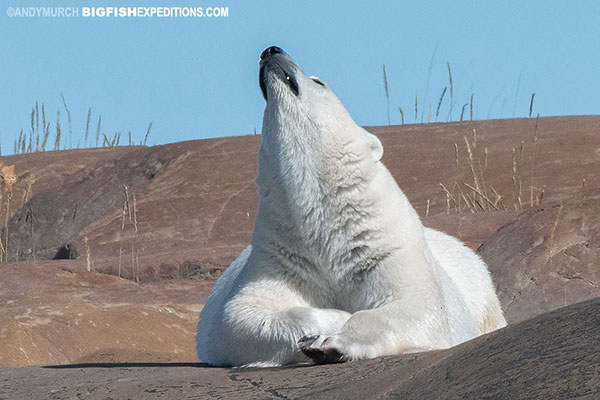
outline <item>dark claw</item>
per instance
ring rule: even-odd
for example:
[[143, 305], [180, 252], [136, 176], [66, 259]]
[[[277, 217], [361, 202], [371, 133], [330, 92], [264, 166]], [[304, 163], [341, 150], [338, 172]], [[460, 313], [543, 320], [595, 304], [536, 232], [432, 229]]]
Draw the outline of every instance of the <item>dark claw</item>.
[[318, 337], [318, 335], [313, 336], [306, 336], [301, 338], [298, 342], [301, 351], [315, 363], [316, 365], [334, 363], [340, 363], [345, 361], [342, 354], [338, 351], [334, 349], [329, 349], [325, 351], [319, 349], [311, 348], [311, 346]]

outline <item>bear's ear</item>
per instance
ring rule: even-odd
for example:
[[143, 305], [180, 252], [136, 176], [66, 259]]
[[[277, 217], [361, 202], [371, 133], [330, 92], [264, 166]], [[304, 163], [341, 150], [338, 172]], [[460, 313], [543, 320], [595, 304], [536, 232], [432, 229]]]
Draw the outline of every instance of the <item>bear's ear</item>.
[[367, 138], [367, 142], [371, 151], [371, 155], [372, 155], [374, 161], [380, 161], [381, 158], [383, 154], [383, 147], [379, 139], [374, 135], [366, 131], [365, 132]]

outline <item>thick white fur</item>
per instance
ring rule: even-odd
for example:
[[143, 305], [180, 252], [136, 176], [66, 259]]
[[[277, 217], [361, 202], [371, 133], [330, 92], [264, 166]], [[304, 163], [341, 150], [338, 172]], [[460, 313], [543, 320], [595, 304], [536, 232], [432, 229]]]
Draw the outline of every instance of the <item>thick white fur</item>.
[[379, 140], [356, 124], [329, 87], [319, 85], [283, 53], [279, 61], [291, 67], [299, 87], [299, 95], [295, 95], [277, 74], [266, 72], [267, 99], [258, 162], [259, 207], [251, 243], [217, 281], [200, 316], [197, 334], [197, 353], [201, 361], [219, 366], [273, 366], [309, 360], [299, 349], [298, 341], [305, 336], [318, 335], [310, 347], [320, 351], [336, 350], [344, 360], [363, 359], [392, 354], [447, 348], [506, 325], [487, 267], [478, 256], [456, 239], [437, 231], [423, 227], [414, 209], [380, 160], [383, 151]]

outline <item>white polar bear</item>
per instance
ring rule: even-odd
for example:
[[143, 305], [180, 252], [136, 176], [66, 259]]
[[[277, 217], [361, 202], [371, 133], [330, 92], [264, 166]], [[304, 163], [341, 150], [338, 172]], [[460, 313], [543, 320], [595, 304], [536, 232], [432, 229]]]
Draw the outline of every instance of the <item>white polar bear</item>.
[[327, 84], [317, 77], [308, 77], [281, 48], [271, 47], [262, 52], [260, 64], [260, 86], [266, 100], [256, 182], [258, 187], [259, 207], [251, 243], [217, 281], [200, 315], [197, 332], [197, 351], [200, 361], [219, 366], [274, 366], [312, 360], [317, 363], [352, 360], [450, 347], [506, 325], [487, 267], [480, 258], [456, 239], [423, 226], [417, 214], [380, 159], [383, 151], [379, 140], [356, 124]]

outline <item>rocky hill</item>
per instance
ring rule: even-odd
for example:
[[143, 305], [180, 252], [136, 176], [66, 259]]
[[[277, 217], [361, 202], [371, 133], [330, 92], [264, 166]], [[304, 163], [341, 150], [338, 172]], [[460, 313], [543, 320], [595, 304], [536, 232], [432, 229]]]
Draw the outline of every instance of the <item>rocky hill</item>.
[[19, 178], [11, 194], [4, 193], [0, 205], [0, 219], [6, 261], [0, 267], [0, 366], [0, 398], [110, 398], [203, 398], [207, 397], [276, 398], [350, 398], [354, 393], [361, 398], [428, 397], [512, 398], [548, 394], [543, 398], [596, 397], [600, 391], [597, 349], [600, 277], [600, 116], [526, 119], [378, 127], [368, 128], [384, 143], [384, 161], [426, 224], [459, 237], [479, 253], [490, 266], [510, 327], [448, 350], [330, 366], [257, 370], [214, 369], [195, 364], [194, 335], [198, 313], [215, 279], [249, 242], [257, 205], [254, 181], [260, 136], [200, 140], [152, 147], [125, 147], [38, 153], [4, 157], [0, 161], [14, 165]]

